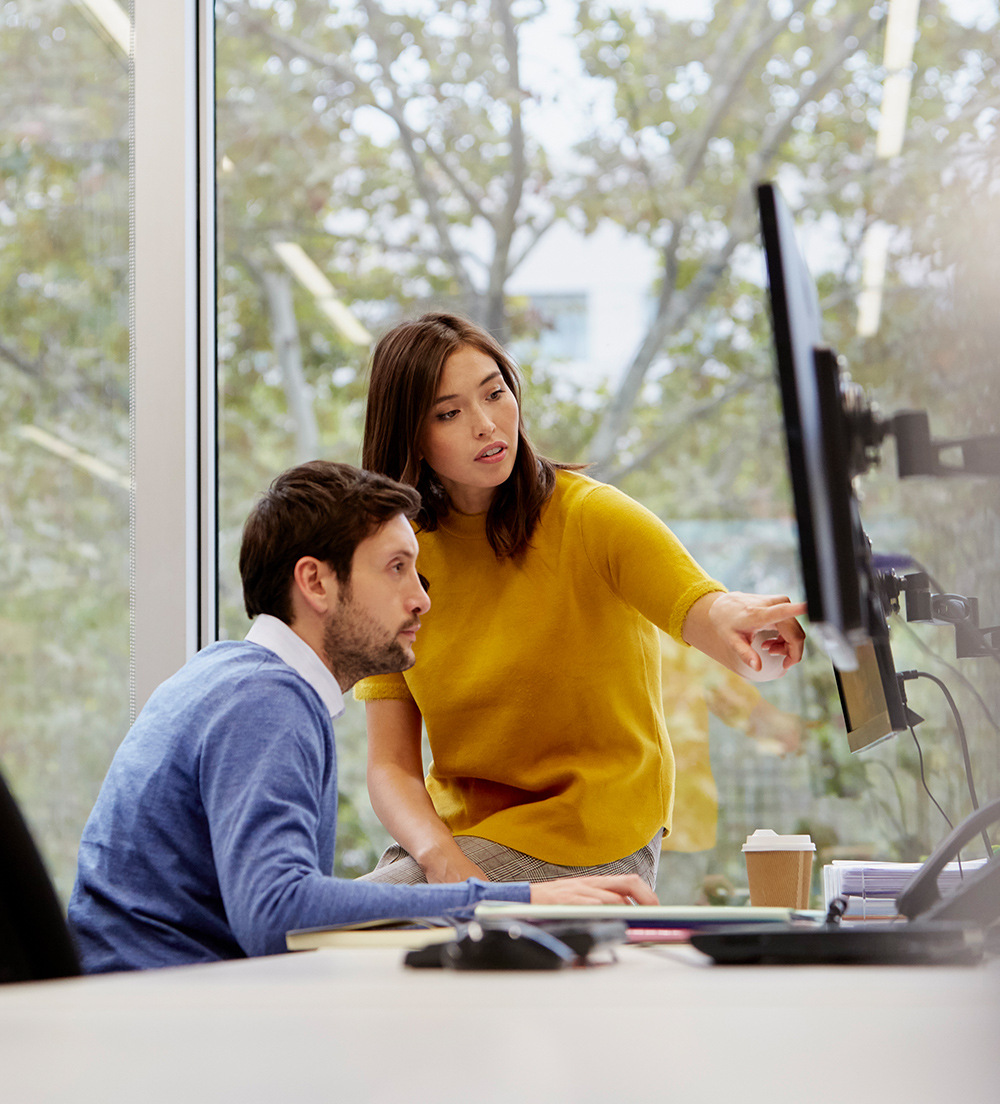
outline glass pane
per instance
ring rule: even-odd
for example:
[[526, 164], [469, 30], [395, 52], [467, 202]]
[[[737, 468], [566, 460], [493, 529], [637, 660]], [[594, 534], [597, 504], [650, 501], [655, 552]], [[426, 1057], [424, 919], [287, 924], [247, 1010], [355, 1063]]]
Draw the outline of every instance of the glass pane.
[[[823, 300], [826, 335], [882, 406], [930, 405], [943, 435], [996, 430], [994, 310], [985, 299], [997, 285], [999, 248], [975, 250], [975, 237], [997, 234], [995, 12], [988, 3], [943, 3], [921, 13], [913, 63], [886, 53], [885, 4], [864, 8], [848, 0], [789, 3], [513, 3], [418, 0], [359, 4], [306, 0], [217, 0], [222, 609], [226, 635], [245, 633], [235, 564], [239, 527], [253, 496], [280, 468], [315, 455], [357, 461], [371, 336], [432, 306], [463, 311], [498, 334], [517, 354], [527, 379], [525, 413], [535, 444], [556, 460], [584, 462], [667, 520], [710, 572], [734, 589], [802, 593], [752, 187], [756, 180], [777, 178], [795, 210]], [[755, 827], [812, 832], [831, 855], [838, 846], [906, 859], [927, 850], [944, 828], [920, 784], [916, 753], [908, 736], [861, 757], [849, 755], [830, 663], [814, 646], [796, 673], [759, 691], [665, 653], [668, 719], [700, 812], [679, 814], [675, 839], [691, 851], [664, 860], [664, 900], [698, 896], [707, 884], [738, 893], [744, 879], [739, 843]], [[866, 491], [869, 529], [883, 551], [908, 550], [980, 596], [987, 625], [998, 619], [997, 497], [968, 486], [901, 488], [888, 460]], [[948, 714], [928, 700], [923, 732], [935, 758], [937, 794], [960, 817], [968, 806]], [[858, 296], [872, 291], [863, 261], [872, 225], [889, 225], [881, 324], [858, 333]], [[970, 696], [977, 759], [997, 790], [994, 729]], [[879, 135], [889, 115], [902, 76], [908, 95], [902, 151], [886, 155]], [[381, 838], [368, 810], [361, 769], [350, 768], [345, 782], [361, 827]], [[337, 732], [352, 765], [363, 760], [362, 719], [354, 711]], [[914, 666], [918, 649], [904, 624], [897, 633], [901, 667]], [[716, 829], [709, 762], [721, 795]], [[375, 856], [358, 833], [354, 859]], [[701, 687], [692, 703], [680, 689]]]
[[0, 506], [4, 533], [0, 575], [0, 760], [65, 898], [72, 886], [79, 837], [112, 754], [127, 727], [129, 662], [129, 524], [128, 73], [125, 53], [84, 5], [58, 0], [8, 0], [0, 9], [0, 324]]

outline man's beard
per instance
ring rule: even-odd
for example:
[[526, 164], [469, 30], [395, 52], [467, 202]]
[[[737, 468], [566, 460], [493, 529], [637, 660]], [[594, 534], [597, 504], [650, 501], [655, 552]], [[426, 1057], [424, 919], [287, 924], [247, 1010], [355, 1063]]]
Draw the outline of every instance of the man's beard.
[[[348, 593], [342, 595], [335, 611], [330, 614], [324, 626], [323, 648], [328, 662], [343, 691], [369, 675], [400, 672], [412, 666], [414, 661], [412, 655], [399, 640], [398, 635], [387, 638], [389, 630], [377, 623], [371, 615], [357, 607]], [[414, 626], [417, 622], [415, 618], [400, 627], [398, 631]]]

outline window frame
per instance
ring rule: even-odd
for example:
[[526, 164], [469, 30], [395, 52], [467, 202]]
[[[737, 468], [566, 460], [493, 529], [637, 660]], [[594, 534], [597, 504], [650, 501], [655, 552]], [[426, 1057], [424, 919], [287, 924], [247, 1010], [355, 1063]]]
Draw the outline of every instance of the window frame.
[[133, 59], [132, 347], [131, 358], [133, 454], [130, 707], [133, 718], [155, 687], [218, 635], [215, 319], [214, 12], [208, 0], [141, 0], [134, 4]]

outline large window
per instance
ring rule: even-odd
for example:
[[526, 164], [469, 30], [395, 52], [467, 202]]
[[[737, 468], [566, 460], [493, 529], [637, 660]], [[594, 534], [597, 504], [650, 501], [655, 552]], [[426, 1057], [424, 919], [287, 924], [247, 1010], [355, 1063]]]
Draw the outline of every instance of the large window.
[[13, 0], [0, 9], [0, 362], [0, 509], [3, 531], [0, 588], [0, 762], [34, 827], [63, 894], [71, 886], [79, 835], [112, 753], [127, 726], [129, 693], [129, 222], [128, 67], [122, 46], [79, 4], [57, 0]]

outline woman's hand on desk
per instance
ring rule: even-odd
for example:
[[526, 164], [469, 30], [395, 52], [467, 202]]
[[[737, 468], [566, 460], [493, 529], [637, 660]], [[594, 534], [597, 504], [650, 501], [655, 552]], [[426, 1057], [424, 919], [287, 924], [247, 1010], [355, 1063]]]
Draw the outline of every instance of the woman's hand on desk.
[[491, 880], [479, 866], [464, 854], [449, 835], [448, 839], [444, 840], [441, 847], [421, 855], [418, 861], [429, 883], [452, 883], [474, 878], [486, 881]]
[[531, 884], [531, 904], [625, 904], [658, 905], [658, 898], [637, 874], [623, 875], [593, 875], [555, 879]]

